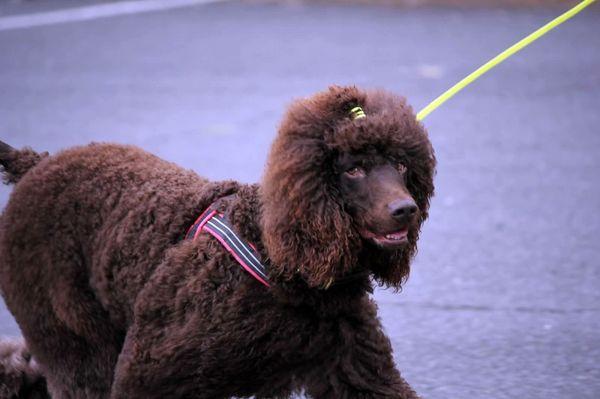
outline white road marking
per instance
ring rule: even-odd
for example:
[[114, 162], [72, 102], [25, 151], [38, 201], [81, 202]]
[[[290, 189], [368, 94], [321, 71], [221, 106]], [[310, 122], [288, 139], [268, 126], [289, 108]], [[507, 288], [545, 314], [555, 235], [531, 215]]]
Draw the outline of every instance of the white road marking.
[[441, 65], [429, 64], [420, 64], [417, 69], [419, 75], [424, 78], [431, 79], [439, 79], [443, 76], [445, 71]]
[[30, 14], [0, 17], [0, 31], [49, 25], [111, 17], [116, 16], [171, 9], [189, 6], [229, 1], [227, 0], [137, 0], [135, 1], [126, 1], [107, 4], [103, 4]]

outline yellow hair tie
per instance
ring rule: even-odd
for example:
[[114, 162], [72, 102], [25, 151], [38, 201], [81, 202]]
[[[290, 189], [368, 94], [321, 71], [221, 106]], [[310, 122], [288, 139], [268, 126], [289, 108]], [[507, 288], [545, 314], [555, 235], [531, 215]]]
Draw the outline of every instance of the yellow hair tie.
[[358, 106], [353, 108], [349, 111], [351, 118], [354, 120], [364, 118], [366, 117], [366, 115], [362, 108]]

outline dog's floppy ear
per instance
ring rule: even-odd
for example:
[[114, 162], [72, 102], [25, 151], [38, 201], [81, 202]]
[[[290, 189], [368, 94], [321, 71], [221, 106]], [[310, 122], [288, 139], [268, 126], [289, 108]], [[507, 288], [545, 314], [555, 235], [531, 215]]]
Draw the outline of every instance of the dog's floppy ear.
[[283, 278], [290, 279], [298, 275], [313, 287], [327, 287], [334, 279], [350, 270], [356, 263], [356, 249], [361, 242], [352, 229], [350, 216], [341, 208], [332, 179], [332, 155], [324, 137], [333, 133], [338, 120], [349, 117], [350, 106], [361, 102], [360, 94], [356, 88], [333, 87], [307, 100], [298, 101], [290, 107], [272, 147], [262, 185], [263, 214], [262, 219], [263, 239], [272, 265]]
[[311, 287], [327, 287], [335, 278], [351, 268], [356, 260], [353, 255], [350, 219], [336, 200], [336, 193], [330, 191], [330, 187], [325, 178], [327, 165], [322, 164], [320, 157], [322, 143], [314, 139], [291, 141], [283, 139], [275, 141], [262, 188], [263, 212], [262, 216], [263, 238], [271, 263], [284, 279], [290, 279], [295, 275], [300, 275]]

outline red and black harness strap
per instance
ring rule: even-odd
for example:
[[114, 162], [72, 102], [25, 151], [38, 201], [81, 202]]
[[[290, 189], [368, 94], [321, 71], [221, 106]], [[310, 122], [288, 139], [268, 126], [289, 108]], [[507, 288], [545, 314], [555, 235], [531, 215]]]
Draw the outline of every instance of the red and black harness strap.
[[217, 203], [214, 203], [206, 209], [189, 229], [186, 234], [186, 239], [195, 240], [201, 232], [206, 231], [218, 240], [246, 271], [261, 283], [269, 288], [269, 285], [266, 269], [261, 261], [258, 253], [252, 248], [251, 244], [247, 243], [236, 234], [224, 215], [218, 212]]

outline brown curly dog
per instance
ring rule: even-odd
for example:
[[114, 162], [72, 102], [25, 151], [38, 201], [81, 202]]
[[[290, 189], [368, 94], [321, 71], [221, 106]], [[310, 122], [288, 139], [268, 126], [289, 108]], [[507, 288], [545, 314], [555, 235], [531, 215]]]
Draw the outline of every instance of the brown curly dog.
[[[261, 185], [243, 185], [232, 181], [211, 182], [134, 147], [99, 143], [72, 149], [50, 156], [0, 145], [0, 158], [6, 181], [17, 183], [0, 222], [0, 280], [2, 292], [45, 379], [52, 398], [226, 398], [230, 397], [285, 398], [298, 391], [314, 398], [417, 398], [394, 365], [390, 341], [383, 333], [371, 295], [373, 283], [399, 288], [408, 275], [410, 262], [432, 195], [435, 160], [429, 138], [404, 99], [381, 91], [365, 92], [352, 87], [334, 87], [291, 105], [273, 145]], [[245, 271], [220, 242], [207, 233], [192, 240], [183, 239], [188, 228], [208, 206], [221, 198], [218, 206], [240, 237], [253, 244], [266, 266], [270, 288]]]

